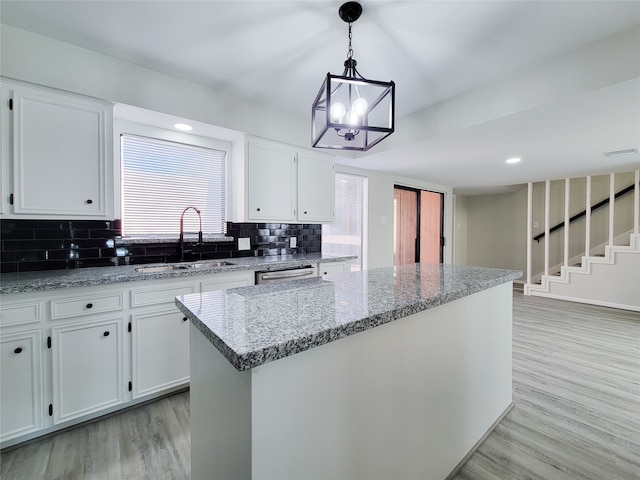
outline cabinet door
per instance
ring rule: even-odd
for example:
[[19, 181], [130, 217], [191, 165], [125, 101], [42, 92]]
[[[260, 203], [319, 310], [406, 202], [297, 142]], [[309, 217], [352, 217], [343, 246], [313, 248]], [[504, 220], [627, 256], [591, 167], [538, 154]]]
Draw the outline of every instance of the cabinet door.
[[335, 187], [335, 174], [334, 163], [330, 158], [305, 152], [298, 152], [298, 221], [305, 223], [334, 223]]
[[247, 170], [248, 186], [247, 219], [257, 221], [270, 221], [279, 222], [296, 220], [296, 169], [295, 152], [290, 148], [266, 142], [248, 142]]
[[189, 324], [188, 319], [178, 312], [173, 310], [169, 311], [136, 314], [132, 315], [133, 365], [133, 397], [136, 398], [188, 383], [190, 370], [189, 361]]
[[95, 412], [124, 402], [125, 397], [123, 323], [122, 317], [105, 320], [69, 325], [52, 328], [53, 380], [53, 415], [55, 424]]
[[350, 264], [346, 262], [328, 262], [324, 263], [320, 263], [318, 266], [318, 276], [322, 276], [326, 275], [344, 273], [350, 271]]
[[42, 347], [40, 330], [7, 335], [3, 335], [0, 344], [0, 441], [5, 441], [38, 430], [43, 427], [43, 407]]
[[111, 155], [111, 133], [112, 111], [109, 105], [62, 94], [20, 87], [13, 91], [13, 189], [14, 199], [13, 212], [17, 214], [38, 214], [76, 218], [106, 218], [107, 155]]

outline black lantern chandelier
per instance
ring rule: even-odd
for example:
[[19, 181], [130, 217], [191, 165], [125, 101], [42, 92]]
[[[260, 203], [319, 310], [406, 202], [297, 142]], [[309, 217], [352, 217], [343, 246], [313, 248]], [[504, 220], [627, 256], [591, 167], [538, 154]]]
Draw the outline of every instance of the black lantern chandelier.
[[361, 16], [362, 8], [358, 2], [347, 2], [339, 8], [339, 17], [348, 24], [349, 46], [343, 75], [333, 75], [328, 72], [312, 106], [312, 147], [322, 148], [367, 151], [392, 133], [394, 128], [395, 83], [378, 81], [365, 79], [356, 69], [357, 61], [353, 58], [352, 39], [352, 24]]

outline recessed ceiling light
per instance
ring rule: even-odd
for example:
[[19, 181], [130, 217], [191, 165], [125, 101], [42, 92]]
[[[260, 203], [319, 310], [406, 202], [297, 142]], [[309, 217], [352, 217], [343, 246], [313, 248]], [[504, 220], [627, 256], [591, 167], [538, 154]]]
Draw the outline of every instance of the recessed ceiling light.
[[193, 127], [187, 124], [181, 123], [178, 123], [174, 124], [174, 128], [175, 128], [182, 131], [190, 131], [194, 128]]
[[513, 157], [508, 159], [507, 159], [505, 163], [510, 164], [515, 164], [520, 162], [521, 160], [521, 158], [517, 157]]

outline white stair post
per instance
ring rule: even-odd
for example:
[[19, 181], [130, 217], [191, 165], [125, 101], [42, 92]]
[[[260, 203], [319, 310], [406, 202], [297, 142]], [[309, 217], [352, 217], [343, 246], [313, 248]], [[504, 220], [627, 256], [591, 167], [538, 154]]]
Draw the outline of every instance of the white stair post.
[[639, 185], [640, 181], [640, 169], [635, 171], [634, 196], [634, 232], [635, 236], [640, 234], [640, 189]]
[[570, 211], [570, 178], [565, 178], [565, 194], [564, 205], [565, 209], [564, 216], [564, 257], [563, 264], [566, 268], [569, 263], [569, 243]]
[[528, 285], [532, 283], [532, 241], [533, 243], [532, 234], [532, 220], [533, 198], [533, 183], [528, 181], [528, 189], [527, 196], [528, 194], [527, 219], [527, 258], [526, 262], [527, 266], [527, 277], [526, 284]]
[[550, 212], [550, 182], [548, 179], [545, 183], [545, 233], [544, 237], [545, 241], [544, 256], [544, 275], [547, 276], [549, 275], [549, 232], [550, 228], [549, 224]]
[[586, 212], [585, 223], [585, 248], [584, 252], [585, 256], [590, 256], [590, 243], [591, 231], [590, 233], [591, 225], [591, 176], [586, 176], [586, 193], [585, 208]]
[[608, 243], [610, 247], [614, 245], [614, 231], [615, 215], [614, 211], [615, 207], [615, 174], [611, 172], [610, 177], [610, 185], [609, 208], [609, 239]]

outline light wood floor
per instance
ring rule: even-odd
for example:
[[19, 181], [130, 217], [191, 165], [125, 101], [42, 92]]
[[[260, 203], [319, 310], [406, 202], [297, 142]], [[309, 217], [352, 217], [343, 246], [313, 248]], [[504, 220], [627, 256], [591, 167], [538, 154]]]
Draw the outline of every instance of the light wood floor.
[[[455, 480], [640, 480], [640, 314], [535, 297], [525, 297], [520, 293], [514, 293], [513, 360], [514, 407], [460, 471]], [[5, 452], [0, 455], [0, 477], [4, 480], [189, 479], [189, 393], [185, 392], [104, 420]]]
[[460, 471], [455, 480], [518, 480], [529, 479], [552, 480], [629, 480], [640, 479], [640, 314], [632, 312], [528, 296], [514, 293], [513, 349], [513, 398], [515, 406]]

